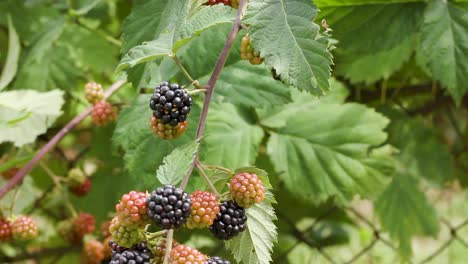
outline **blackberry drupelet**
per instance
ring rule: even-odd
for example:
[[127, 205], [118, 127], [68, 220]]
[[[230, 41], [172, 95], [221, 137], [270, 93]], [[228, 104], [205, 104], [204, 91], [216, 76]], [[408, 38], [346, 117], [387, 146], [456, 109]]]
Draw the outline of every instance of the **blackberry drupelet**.
[[171, 185], [165, 185], [164, 187], [160, 187], [153, 191], [146, 201], [149, 218], [157, 225], [165, 229], [172, 229], [180, 227], [185, 223], [191, 212], [191, 200], [188, 194], [181, 189]]
[[210, 228], [211, 233], [217, 238], [223, 240], [228, 240], [232, 238], [242, 232], [246, 229], [246, 224], [247, 218], [244, 209], [236, 204], [234, 201], [227, 201], [222, 203], [220, 207], [220, 211], [217, 216]]
[[191, 96], [182, 88], [176, 83], [163, 82], [155, 88], [153, 95], [150, 100], [150, 107], [153, 111], [153, 116], [161, 121], [162, 124], [169, 124], [174, 126], [187, 120], [187, 116], [191, 110], [192, 100]]
[[206, 263], [207, 264], [231, 264], [230, 261], [226, 260], [223, 259], [217, 256], [215, 256], [210, 258], [209, 258]]

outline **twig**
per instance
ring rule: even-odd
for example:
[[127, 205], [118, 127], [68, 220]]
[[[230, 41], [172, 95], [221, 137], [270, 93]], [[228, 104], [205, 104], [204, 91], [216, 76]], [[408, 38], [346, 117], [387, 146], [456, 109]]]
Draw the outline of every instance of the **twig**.
[[[214, 70], [208, 82], [207, 91], [202, 110], [198, 126], [196, 137], [197, 141], [200, 141], [204, 131], [209, 107], [211, 100], [215, 87], [217, 81], [226, 61], [233, 43], [240, 29], [241, 20], [243, 16], [243, 8], [246, 0], [240, 0], [236, 19], [229, 35], [226, 41], [222, 51], [218, 59]], [[185, 174], [181, 184], [181, 188], [185, 189], [188, 183], [188, 181], [198, 159], [198, 150], [195, 154], [195, 158], [186, 174]]]
[[[56, 144], [78, 124], [90, 114], [92, 110], [92, 105], [85, 110], [73, 119], [64, 127], [45, 145], [42, 148], [36, 155], [33, 159], [32, 159], [24, 166], [20, 170], [7, 184], [0, 189], [0, 199], [10, 190], [24, 178], [27, 174], [44, 156], [46, 154], [55, 147]], [[123, 86], [127, 81], [119, 80], [109, 87], [105, 94], [104, 99], [106, 99]]]
[[220, 195], [216, 188], [211, 181], [198, 161], [197, 163], [196, 161], [196, 166], [198, 170], [204, 179], [205, 181], [209, 186], [212, 190], [214, 194], [218, 197], [220, 197]]

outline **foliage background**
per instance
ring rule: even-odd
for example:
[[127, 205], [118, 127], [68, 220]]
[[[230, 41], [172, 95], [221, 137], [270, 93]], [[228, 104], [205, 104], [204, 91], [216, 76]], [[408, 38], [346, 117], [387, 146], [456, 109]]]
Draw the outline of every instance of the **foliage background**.
[[[234, 169], [255, 164], [269, 173], [276, 201], [278, 236], [271, 258], [276, 263], [329, 263], [328, 254], [337, 263], [393, 263], [400, 260], [435, 263], [462, 263], [467, 258], [468, 216], [466, 185], [468, 132], [466, 126], [468, 77], [468, 5], [466, 1], [330, 0], [305, 1], [252, 1], [244, 21], [250, 28], [255, 47], [266, 60], [261, 66], [253, 66], [239, 59], [239, 35], [217, 85], [216, 96], [209, 112], [206, 135], [200, 148], [201, 161]], [[0, 148], [4, 162], [0, 170], [23, 164], [68, 121], [88, 106], [83, 98], [83, 86], [90, 79], [107, 85], [127, 77], [129, 83], [110, 100], [121, 108], [117, 124], [103, 128], [95, 128], [88, 119], [69, 134], [23, 182], [14, 211], [30, 213], [40, 221], [41, 237], [28, 247], [2, 244], [0, 248], [2, 255], [13, 257], [25, 255], [24, 250], [55, 248], [65, 246], [53, 228], [56, 222], [67, 217], [67, 211], [61, 201], [65, 196], [77, 209], [95, 214], [99, 223], [107, 220], [120, 196], [131, 188], [148, 191], [157, 186], [155, 171], [172, 149], [194, 139], [200, 104], [191, 115], [189, 130], [181, 139], [173, 142], [162, 141], [153, 136], [148, 128], [148, 89], [167, 79], [187, 82], [172, 60], [166, 57], [155, 60], [154, 51], [175, 52], [189, 72], [202, 83], [207, 81], [229, 31], [232, 12], [226, 7], [216, 7], [212, 14], [220, 14], [219, 19], [199, 31], [189, 27], [190, 36], [179, 35], [175, 45], [168, 48], [158, 46], [180, 1], [92, 1], [0, 0], [0, 63], [14, 78], [0, 94]], [[88, 196], [78, 199], [55, 187], [47, 173], [63, 176], [74, 166], [84, 167], [92, 176], [93, 188]], [[207, 253], [230, 257], [223, 245], [209, 238], [208, 232], [180, 232], [177, 239], [198, 247]], [[283, 11], [279, 3], [286, 3], [285, 14], [298, 12], [294, 5], [308, 5], [299, 16], [314, 18], [315, 24], [286, 16], [287, 26], [260, 22], [272, 18], [271, 12]], [[275, 69], [285, 84], [272, 78], [271, 68], [278, 65], [273, 55], [292, 61], [288, 68]], [[12, 72], [7, 59], [8, 49], [16, 45], [20, 53], [17, 70]], [[67, 263], [78, 258], [80, 249], [68, 248], [58, 261]], [[332, 31], [317, 33], [302, 28], [318, 28], [324, 18]], [[309, 49], [315, 52], [302, 63], [288, 53], [299, 54]], [[191, 179], [188, 190], [204, 187], [203, 180], [196, 176]], [[270, 238], [265, 248], [272, 246], [275, 235], [260, 229], [259, 237]], [[432, 259], [426, 259], [447, 241], [452, 242]], [[329, 44], [334, 44], [331, 82]], [[40, 255], [45, 264], [55, 260], [55, 256]], [[0, 201], [3, 207], [9, 207], [11, 194]], [[136, 46], [139, 55], [132, 57], [126, 53]], [[303, 36], [312, 41], [291, 45]], [[285, 42], [271, 42], [286, 34]], [[268, 263], [268, 256], [262, 256], [258, 263]], [[321, 89], [329, 92], [318, 99]], [[14, 125], [21, 125], [21, 130], [11, 130]], [[277, 9], [265, 9], [263, 5], [270, 5]], [[290, 36], [287, 28], [294, 28]]]

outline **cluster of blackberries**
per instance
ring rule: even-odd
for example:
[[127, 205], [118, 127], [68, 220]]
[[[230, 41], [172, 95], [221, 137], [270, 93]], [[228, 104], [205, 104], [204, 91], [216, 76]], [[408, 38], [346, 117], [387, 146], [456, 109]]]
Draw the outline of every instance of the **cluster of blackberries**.
[[190, 112], [192, 103], [192, 99], [185, 89], [181, 88], [178, 83], [170, 83], [165, 81], [155, 88], [152, 96], [150, 100], [150, 107], [153, 111], [153, 115], [156, 119], [160, 120], [162, 124], [169, 124], [175, 126], [187, 120], [187, 116]]
[[146, 203], [149, 218], [157, 225], [165, 229], [173, 229], [182, 226], [190, 215], [192, 202], [188, 194], [181, 189], [171, 185], [166, 185], [163, 187], [159, 187], [148, 196]]

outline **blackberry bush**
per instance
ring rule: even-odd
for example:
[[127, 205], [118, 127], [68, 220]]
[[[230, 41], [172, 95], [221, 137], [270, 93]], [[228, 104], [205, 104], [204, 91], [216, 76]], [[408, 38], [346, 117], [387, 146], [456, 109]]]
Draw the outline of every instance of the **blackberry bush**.
[[220, 211], [217, 216], [210, 228], [211, 233], [217, 238], [223, 240], [228, 240], [234, 237], [242, 232], [246, 229], [246, 224], [247, 218], [244, 209], [236, 204], [234, 201], [227, 201], [222, 203], [220, 207]]
[[190, 112], [192, 103], [192, 99], [185, 89], [182, 88], [176, 83], [163, 82], [158, 86], [154, 90], [154, 92], [150, 100], [150, 107], [153, 111], [153, 116], [157, 119], [159, 119], [162, 124], [169, 124], [175, 127], [178, 124], [183, 122], [187, 120], [187, 117]]
[[146, 193], [142, 192], [131, 191], [121, 197], [120, 202], [116, 206], [117, 217], [118, 217], [121, 224], [127, 226], [135, 225], [136, 226], [143, 226], [147, 223], [148, 219], [146, 201], [148, 195]]
[[104, 91], [101, 85], [97, 83], [93, 82], [89, 82], [85, 84], [85, 97], [89, 103], [94, 104], [98, 103], [99, 102], [103, 99], [104, 95]]
[[22, 241], [31, 240], [37, 237], [39, 233], [38, 227], [36, 223], [33, 218], [26, 216], [19, 216], [11, 225], [11, 229], [12, 235], [15, 240]]
[[203, 254], [197, 250], [187, 246], [180, 244], [176, 246], [171, 250], [170, 255], [169, 264], [205, 264], [207, 259], [206, 255]]
[[220, 210], [219, 204], [215, 195], [209, 192], [201, 191], [196, 191], [190, 196], [191, 198], [192, 204], [190, 217], [188, 219], [186, 224], [188, 228], [202, 228], [209, 227], [213, 222]]
[[191, 200], [188, 194], [181, 189], [171, 185], [165, 185], [164, 187], [160, 187], [151, 193], [146, 202], [148, 210], [148, 217], [157, 225], [164, 229], [172, 229], [180, 227], [185, 223], [191, 212]]
[[96, 126], [104, 126], [116, 120], [117, 120], [117, 112], [113, 106], [110, 103], [106, 102], [97, 102], [93, 107], [93, 109], [91, 115], [93, 122]]
[[181, 136], [186, 130], [188, 126], [188, 121], [186, 121], [179, 123], [175, 126], [173, 126], [169, 124], [163, 124], [160, 119], [155, 118], [157, 117], [152, 116], [151, 118], [150, 125], [152, 132], [157, 136], [162, 139], [168, 140], [172, 140], [177, 138]]
[[254, 203], [260, 203], [265, 197], [265, 188], [263, 183], [256, 174], [253, 174], [244, 172], [235, 175], [230, 183], [230, 192], [234, 200], [238, 205], [242, 207], [247, 208], [251, 207]]
[[231, 262], [227, 260], [225, 260], [219, 257], [219, 256], [216, 256], [209, 258], [206, 263], [207, 264], [231, 264]]

